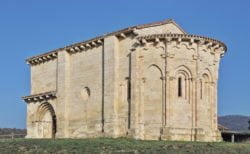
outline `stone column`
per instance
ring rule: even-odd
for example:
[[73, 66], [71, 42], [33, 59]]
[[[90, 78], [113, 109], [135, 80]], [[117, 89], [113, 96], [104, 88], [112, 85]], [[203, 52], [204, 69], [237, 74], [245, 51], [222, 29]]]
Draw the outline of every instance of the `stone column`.
[[169, 74], [169, 64], [170, 66], [169, 59], [171, 58], [170, 51], [170, 47], [169, 47], [171, 42], [169, 41], [171, 40], [167, 39], [165, 41], [165, 104], [166, 102], [165, 107], [165, 115], [166, 113], [165, 118], [166, 116], [165, 123], [165, 127], [170, 127], [170, 109], [171, 111], [170, 102], [171, 89], [170, 84], [171, 80]]
[[70, 103], [68, 98], [70, 93], [70, 56], [67, 51], [60, 51], [59, 53], [58, 51], [57, 68], [57, 100], [56, 107], [57, 129], [56, 138], [65, 138], [69, 137], [68, 131], [69, 131], [68, 125], [69, 126], [68, 111], [70, 107]]
[[200, 113], [199, 108], [201, 104], [200, 96], [200, 80], [199, 80], [201, 76], [200, 72], [201, 68], [200, 67], [202, 59], [201, 60], [200, 53], [200, 46], [201, 48], [204, 42], [202, 41], [201, 41], [196, 44], [197, 46], [196, 51], [196, 55], [193, 56], [194, 60], [196, 60], [196, 72], [194, 73], [195, 75], [193, 76], [194, 80], [193, 87], [193, 95], [194, 97], [193, 102], [194, 100], [193, 109], [194, 107], [193, 114], [193, 133], [193, 137], [192, 137], [194, 141], [203, 141], [204, 139], [204, 131], [200, 126], [200, 122], [199, 115]]
[[118, 83], [119, 75], [119, 41], [117, 37], [115, 36], [109, 36], [104, 39], [104, 130], [105, 136], [112, 137], [118, 137], [119, 135], [119, 131], [118, 114], [118, 106], [119, 100], [118, 95], [119, 89], [119, 81]]

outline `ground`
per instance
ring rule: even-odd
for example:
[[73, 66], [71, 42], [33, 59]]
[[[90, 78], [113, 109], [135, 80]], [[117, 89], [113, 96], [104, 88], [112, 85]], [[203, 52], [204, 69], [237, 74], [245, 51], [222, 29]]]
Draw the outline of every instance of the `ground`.
[[127, 153], [131, 154], [146, 153], [173, 153], [180, 154], [184, 153], [207, 154], [224, 154], [231, 154], [235, 153], [239, 154], [250, 153], [250, 144], [235, 144], [222, 142], [220, 143], [191, 142], [177, 142], [155, 141], [142, 141], [130, 139], [122, 139], [124, 138], [117, 139], [101, 138], [96, 139], [58, 139], [54, 140], [44, 139], [13, 139], [15, 140], [8, 139], [4, 139], [0, 140], [0, 153], [61, 153], [59, 154], [66, 153]]

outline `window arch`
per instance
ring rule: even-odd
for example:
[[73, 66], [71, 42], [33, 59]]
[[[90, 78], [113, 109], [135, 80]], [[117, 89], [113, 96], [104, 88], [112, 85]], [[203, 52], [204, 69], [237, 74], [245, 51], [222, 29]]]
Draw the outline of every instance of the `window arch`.
[[181, 97], [186, 98], [187, 93], [188, 91], [187, 90], [187, 86], [186, 88], [187, 84], [186, 80], [187, 82], [187, 80], [185, 75], [181, 74], [179, 74], [177, 78], [177, 85], [178, 97]]
[[182, 92], [182, 78], [180, 76], [178, 79], [178, 97], [182, 97], [183, 93]]
[[177, 96], [180, 98], [188, 99], [189, 98], [191, 82], [191, 78], [192, 76], [190, 71], [186, 66], [182, 66], [178, 68], [176, 72], [176, 76], [177, 82], [176, 81], [177, 88], [176, 86], [177, 92]]

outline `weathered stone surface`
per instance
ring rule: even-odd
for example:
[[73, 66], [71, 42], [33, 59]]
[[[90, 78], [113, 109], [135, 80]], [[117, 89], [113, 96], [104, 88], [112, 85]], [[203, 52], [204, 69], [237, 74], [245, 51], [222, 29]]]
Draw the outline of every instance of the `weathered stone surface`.
[[[220, 141], [221, 137], [217, 127], [217, 90], [218, 72], [220, 59], [226, 50], [226, 46], [222, 42], [204, 37], [193, 35], [189, 35], [184, 31], [172, 20], [162, 22], [136, 26], [87, 41], [71, 45], [27, 60], [31, 67], [31, 96], [23, 97], [27, 104], [27, 127], [28, 133], [27, 138], [87, 138], [104, 136], [109, 137], [128, 137], [145, 140], [175, 140], [198, 141]], [[49, 95], [52, 91], [55, 96]]]

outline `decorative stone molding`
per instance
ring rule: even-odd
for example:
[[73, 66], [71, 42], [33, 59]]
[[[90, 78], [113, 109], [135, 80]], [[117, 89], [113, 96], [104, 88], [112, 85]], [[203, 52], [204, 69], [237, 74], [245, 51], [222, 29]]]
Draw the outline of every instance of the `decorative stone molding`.
[[221, 48], [223, 52], [220, 54], [223, 54], [227, 49], [226, 45], [222, 42], [214, 39], [202, 36], [196, 35], [183, 34], [179, 34], [161, 33], [163, 34], [158, 34], [143, 36], [137, 37], [137, 39], [141, 44], [142, 45], [146, 45], [148, 41], [149, 42], [154, 42], [157, 40], [163, 41], [163, 40], [168, 42], [171, 41], [176, 41], [177, 43], [177, 44], [184, 41], [185, 42], [189, 42], [189, 44], [197, 43], [197, 44], [201, 45], [205, 45], [210, 48], [212, 47]]
[[77, 53], [78, 52], [87, 51], [89, 49], [93, 49], [91, 48], [97, 47], [103, 44], [103, 39], [94, 39], [96, 40], [91, 40], [84, 42], [76, 44], [73, 45], [66, 48], [66, 51], [71, 54]]
[[51, 91], [49, 92], [41, 93], [28, 96], [25, 96], [21, 98], [27, 103], [34, 102], [40, 102], [56, 98], [56, 91]]
[[[171, 23], [178, 27], [184, 34], [182, 35], [184, 35], [188, 34], [177, 24], [176, 24], [174, 20], [170, 19], [163, 21], [140, 25], [130, 27], [117, 31], [106, 34], [102, 36], [99, 36], [95, 38], [85, 41], [77, 43], [54, 50], [41, 55], [31, 57], [26, 60], [27, 63], [31, 65], [35, 65], [43, 63], [51, 60], [57, 58], [57, 54], [58, 52], [66, 50], [68, 52], [72, 54], [73, 53], [79, 52], [85, 50], [89, 49], [87, 48], [92, 48], [98, 46], [102, 44], [105, 37], [114, 35], [115, 36], [118, 38], [124, 39], [131, 34], [134, 36], [136, 36], [138, 35], [136, 31], [137, 29], [141, 29], [150, 27], [163, 25], [166, 24]], [[160, 41], [161, 40], [156, 37], [155, 40], [156, 43]]]
[[51, 52], [40, 55], [41, 56], [32, 57], [26, 60], [27, 64], [34, 65], [41, 64], [39, 63], [44, 63], [46, 62], [57, 58], [57, 51], [55, 52]]

